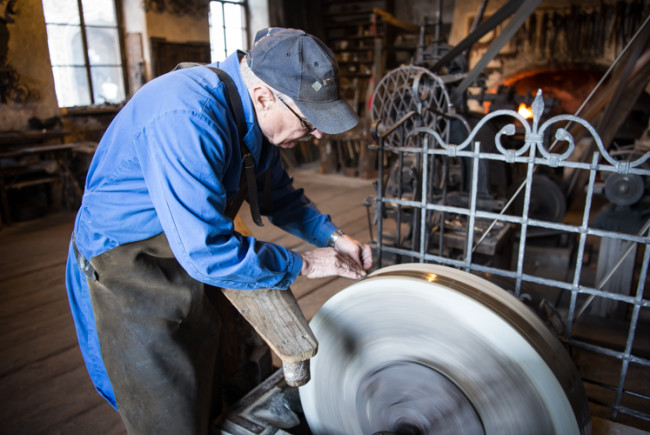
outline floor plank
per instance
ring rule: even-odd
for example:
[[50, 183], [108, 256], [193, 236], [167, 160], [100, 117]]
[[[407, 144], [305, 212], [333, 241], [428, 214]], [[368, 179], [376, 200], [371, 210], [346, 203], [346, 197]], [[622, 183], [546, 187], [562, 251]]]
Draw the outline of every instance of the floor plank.
[[65, 293], [51, 291], [51, 287], [62, 284], [61, 277], [64, 273], [64, 269], [58, 263], [54, 266], [43, 266], [43, 268], [30, 273], [11, 277], [5, 280], [0, 283], [0, 291], [3, 303], [0, 307], [0, 320], [8, 316], [24, 312], [32, 309], [39, 305], [44, 305], [59, 299], [67, 297]]

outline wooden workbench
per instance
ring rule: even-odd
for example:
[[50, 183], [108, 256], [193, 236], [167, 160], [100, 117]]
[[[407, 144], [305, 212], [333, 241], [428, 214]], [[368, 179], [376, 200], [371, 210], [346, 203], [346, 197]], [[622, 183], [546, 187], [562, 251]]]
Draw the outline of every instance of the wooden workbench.
[[51, 184], [57, 204], [63, 195], [68, 208], [72, 205], [72, 199], [62, 194], [64, 187], [69, 188], [73, 197], [81, 199], [82, 189], [69, 167], [69, 163], [72, 153], [77, 152], [92, 154], [97, 144], [89, 141], [70, 143], [63, 142], [69, 132], [61, 130], [43, 131], [0, 132], [0, 204], [2, 208], [2, 217], [0, 221], [0, 228], [3, 221], [8, 224], [12, 224], [11, 206], [8, 195], [9, 190], [17, 190], [41, 184]]

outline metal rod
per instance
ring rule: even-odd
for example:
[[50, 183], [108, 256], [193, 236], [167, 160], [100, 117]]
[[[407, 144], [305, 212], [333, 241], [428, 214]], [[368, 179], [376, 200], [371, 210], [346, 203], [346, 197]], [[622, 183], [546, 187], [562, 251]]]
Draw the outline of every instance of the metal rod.
[[469, 32], [470, 34], [474, 32], [483, 18], [484, 12], [486, 8], [488, 1], [489, 0], [482, 0], [482, 1], [477, 12], [477, 14], [473, 22]]
[[[635, 246], [635, 242], [631, 242], [629, 247], [617, 262], [608, 273], [600, 282], [596, 287], [600, 291], [622, 264], [626, 258], [632, 251]], [[580, 317], [591, 303], [594, 300], [595, 296], [591, 295], [583, 304], [578, 311], [575, 316], [574, 320]], [[641, 230], [637, 234], [638, 237], [642, 237], [645, 232], [650, 228], [650, 219], [648, 219]]]
[[[421, 234], [424, 233], [424, 228], [420, 224], [420, 215], [421, 207], [417, 207], [412, 210], [411, 222], [412, 222], [411, 246], [413, 251], [419, 251], [419, 247], [418, 243], [420, 242]], [[414, 195], [414, 199], [417, 199], [420, 205], [426, 201], [421, 197], [422, 191], [422, 186], [424, 179], [417, 183], [416, 184]], [[416, 168], [424, 167], [423, 159], [427, 159], [425, 154], [416, 154]], [[414, 137], [419, 139], [419, 135]], [[420, 197], [418, 200], [418, 193]]]
[[[398, 199], [403, 197], [403, 169], [403, 153], [398, 154], [398, 163], [396, 176], [398, 189], [397, 194]], [[402, 223], [402, 205], [398, 204], [396, 210], [396, 232], [395, 247], [402, 247], [401, 241], [402, 239], [401, 231]], [[404, 128], [401, 125], [400, 128]]]
[[465, 255], [466, 271], [470, 271], [473, 250], [471, 249], [474, 238], [474, 228], [476, 220], [476, 212], [478, 188], [479, 162], [478, 156], [480, 152], [480, 142], [477, 141], [474, 148], [475, 156], [472, 160], [472, 180], [470, 194], [470, 213], [467, 228], [467, 242], [465, 246]]
[[[442, 13], [443, 9], [442, 0], [438, 0], [438, 4], [437, 19], [435, 29], [435, 38], [436, 42], [441, 41], [442, 25], [443, 24], [442, 19]], [[437, 56], [440, 53], [436, 53]]]
[[[639, 304], [634, 304], [630, 324], [625, 351], [625, 357], [622, 362], [622, 366], [620, 374], [617, 392], [615, 400], [615, 406], [619, 406], [621, 402], [622, 394], [627, 373], [629, 366], [629, 358], [631, 355], [634, 338], [639, 316], [640, 310]], [[650, 252], [649, 245], [646, 245], [643, 264], [637, 287], [636, 298], [637, 302], [641, 301], [643, 297], [644, 284], [646, 279], [648, 267], [648, 263], [650, 263]], [[614, 421], [617, 417], [618, 412], [616, 410], [613, 414]]]
[[446, 64], [469, 48], [483, 36], [496, 27], [516, 11], [521, 5], [524, 0], [511, 0], [507, 3], [483, 22], [471, 33], [455, 46], [444, 56], [432, 66], [431, 71], [435, 72]]
[[[582, 260], [587, 238], [588, 227], [592, 201], [594, 185], [596, 177], [596, 171], [592, 169], [589, 175], [588, 189], [584, 208], [579, 241], [578, 254], [575, 264], [575, 268], [573, 282], [573, 288], [576, 289], [579, 287], [583, 261]], [[571, 334], [573, 323], [573, 315], [576, 307], [578, 294], [576, 290], [572, 290], [571, 295], [569, 314], [566, 331], [566, 337], [568, 338]], [[595, 167], [595, 165], [599, 159], [598, 153], [594, 153], [592, 163]]]
[[377, 195], [378, 197], [376, 203], [378, 220], [377, 227], [378, 260], [378, 267], [382, 268], [383, 252], [383, 223], [384, 201], [383, 194], [384, 196], [384, 165], [383, 161], [384, 157], [384, 146], [383, 148], [384, 137], [380, 134], [378, 138], [378, 176]]
[[[525, 188], [524, 201], [522, 213], [522, 217], [517, 265], [517, 275], [515, 285], [515, 296], [519, 297], [521, 292], [521, 286], [523, 270], [525, 248], [526, 244], [526, 239], [528, 224], [528, 219], [532, 186], [532, 177], [535, 165], [532, 162], [534, 158], [536, 148], [532, 147], [530, 151], [529, 162], [527, 166], [527, 173], [526, 180], [530, 182], [525, 183]], [[484, 236], [488, 233], [486, 232]]]
[[[422, 205], [426, 205], [428, 198], [429, 170], [429, 155], [425, 152], [423, 156], [423, 165], [421, 185], [422, 185], [421, 200]], [[423, 257], [427, 248], [426, 236], [428, 231], [426, 223], [427, 215], [427, 211], [424, 207], [421, 209], [420, 222], [420, 255]], [[429, 144], [428, 136], [425, 136], [423, 142], [423, 149], [428, 152]]]
[[478, 77], [484, 71], [486, 67], [516, 33], [530, 15], [535, 11], [541, 0], [526, 0], [518, 8], [509, 21], [490, 45], [485, 53], [463, 80], [454, 89], [450, 97], [452, 102], [456, 104], [457, 100], [462, 96], [467, 89]]
[[[580, 377], [584, 383], [588, 383], [593, 384], [616, 392], [616, 387], [591, 379], [583, 377]], [[626, 394], [633, 397], [642, 399], [650, 401], [650, 396], [638, 393], [628, 390], [623, 390], [623, 394]]]

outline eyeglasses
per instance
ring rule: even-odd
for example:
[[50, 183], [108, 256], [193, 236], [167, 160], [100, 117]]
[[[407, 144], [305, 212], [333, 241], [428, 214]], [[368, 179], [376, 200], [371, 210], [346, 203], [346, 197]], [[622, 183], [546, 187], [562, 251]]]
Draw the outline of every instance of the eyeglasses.
[[309, 134], [316, 130], [316, 127], [315, 127], [309, 123], [306, 119], [301, 116], [288, 105], [280, 96], [276, 94], [276, 97], [295, 115], [298, 119], [303, 127], [307, 130], [307, 134]]

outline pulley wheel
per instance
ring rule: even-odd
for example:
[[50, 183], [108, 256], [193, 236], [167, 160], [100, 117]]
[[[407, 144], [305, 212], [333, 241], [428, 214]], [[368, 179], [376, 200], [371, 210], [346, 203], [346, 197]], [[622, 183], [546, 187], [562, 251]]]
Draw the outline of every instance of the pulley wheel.
[[424, 68], [410, 65], [406, 65], [386, 73], [377, 85], [373, 94], [371, 116], [371, 122], [381, 122], [383, 128], [391, 127], [404, 116], [413, 111], [421, 115], [419, 120], [411, 119], [405, 122], [402, 128], [385, 137], [385, 144], [393, 146], [405, 146], [404, 140], [409, 132], [418, 126], [427, 126], [439, 133], [443, 140], [447, 140], [449, 132], [449, 120], [445, 115], [451, 112], [451, 105], [449, 96], [442, 79]]
[[644, 183], [643, 179], [640, 175], [632, 174], [623, 175], [619, 174], [612, 174], [607, 177], [605, 184], [605, 193], [607, 198], [616, 205], [623, 206], [633, 205], [639, 201], [644, 196]]
[[[532, 177], [531, 196], [529, 205], [528, 216], [530, 218], [551, 222], [561, 222], [566, 214], [566, 198], [562, 190], [555, 181], [546, 175], [537, 174]], [[523, 211], [524, 201], [524, 191], [522, 190], [514, 201], [512, 207], [512, 213], [516, 215], [521, 215]], [[524, 180], [519, 179], [511, 187], [509, 197], [511, 197]]]
[[590, 420], [586, 396], [576, 368], [561, 344], [534, 313], [513, 296], [486, 280], [448, 267], [423, 264], [409, 264], [387, 267], [352, 285], [327, 301], [309, 324], [319, 341], [319, 352], [311, 361], [312, 380], [300, 389], [301, 402], [311, 431], [315, 434], [541, 434], [585, 434], [590, 432]]

